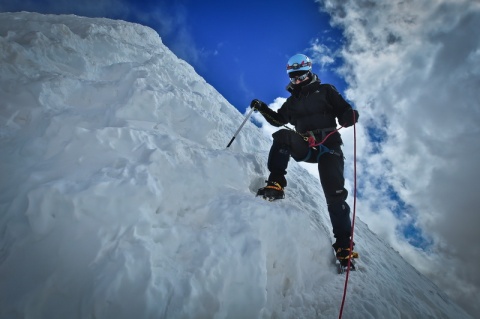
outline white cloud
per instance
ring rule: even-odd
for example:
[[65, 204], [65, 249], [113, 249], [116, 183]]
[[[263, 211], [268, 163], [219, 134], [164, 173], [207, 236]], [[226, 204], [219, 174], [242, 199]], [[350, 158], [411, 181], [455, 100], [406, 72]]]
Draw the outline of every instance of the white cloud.
[[312, 53], [311, 57], [314, 64], [320, 65], [320, 67], [322, 70], [329, 65], [330, 65], [335, 62], [335, 53], [331, 51], [331, 49], [327, 46], [325, 44], [321, 43], [319, 39], [316, 39], [312, 41], [311, 48], [308, 50], [312, 52]]
[[[479, 315], [480, 311], [476, 298], [480, 290], [480, 276], [477, 269], [480, 256], [478, 228], [480, 216], [477, 212], [480, 202], [477, 192], [480, 182], [480, 170], [477, 165], [480, 154], [479, 124], [480, 118], [480, 39], [477, 34], [480, 29], [480, 3], [472, 1], [431, 0], [422, 2], [404, 1], [326, 1], [317, 1], [332, 17], [332, 22], [345, 31], [346, 43], [341, 52], [345, 64], [341, 71], [348, 83], [347, 97], [355, 103], [361, 114], [359, 127], [359, 177], [362, 181], [363, 199], [360, 204], [362, 215], [376, 232], [380, 233], [414, 265], [429, 276], [472, 314]], [[404, 202], [413, 208], [417, 224], [434, 242], [431, 255], [427, 256], [401, 241], [401, 236], [395, 235], [395, 229], [404, 221], [392, 218], [389, 195], [375, 180], [380, 180], [391, 186]], [[375, 146], [372, 133], [380, 130], [386, 134]]]

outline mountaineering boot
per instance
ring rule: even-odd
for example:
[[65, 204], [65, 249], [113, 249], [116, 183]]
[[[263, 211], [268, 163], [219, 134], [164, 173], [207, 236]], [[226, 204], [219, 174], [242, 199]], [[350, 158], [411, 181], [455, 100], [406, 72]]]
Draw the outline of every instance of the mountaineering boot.
[[[350, 251], [350, 247], [348, 246], [343, 246], [343, 247], [337, 244], [337, 242], [332, 245], [332, 246], [335, 252], [335, 255], [337, 259], [342, 267], [347, 267], [348, 265], [349, 259], [353, 259], [359, 257], [358, 253], [354, 251]], [[353, 261], [350, 262], [352, 270], [353, 269], [355, 269], [355, 265], [354, 265]], [[353, 243], [353, 248], [355, 245], [355, 243]]]
[[265, 187], [261, 188], [257, 191], [257, 196], [261, 196], [264, 198], [263, 199], [271, 201], [279, 199], [283, 199], [285, 197], [283, 188], [279, 183], [271, 181], [267, 181], [266, 180], [267, 184]]

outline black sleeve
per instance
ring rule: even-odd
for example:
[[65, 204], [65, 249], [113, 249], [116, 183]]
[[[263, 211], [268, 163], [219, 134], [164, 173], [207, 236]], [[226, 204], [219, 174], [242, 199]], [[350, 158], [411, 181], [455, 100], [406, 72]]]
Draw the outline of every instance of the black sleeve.
[[359, 115], [358, 111], [353, 109], [351, 105], [345, 100], [333, 85], [328, 85], [328, 92], [327, 96], [329, 101], [333, 107], [334, 113], [338, 120], [340, 125], [347, 127], [352, 125], [358, 121]]
[[345, 111], [342, 115], [342, 116], [340, 120], [340, 125], [344, 126], [342, 127], [347, 127], [351, 126], [357, 122], [359, 117], [359, 114], [357, 110], [350, 109], [350, 110]]
[[283, 106], [276, 112], [269, 108], [262, 110], [261, 114], [263, 115], [267, 122], [273, 126], [278, 127], [284, 125], [288, 123], [288, 120], [286, 120], [283, 114], [283, 109], [282, 111]]

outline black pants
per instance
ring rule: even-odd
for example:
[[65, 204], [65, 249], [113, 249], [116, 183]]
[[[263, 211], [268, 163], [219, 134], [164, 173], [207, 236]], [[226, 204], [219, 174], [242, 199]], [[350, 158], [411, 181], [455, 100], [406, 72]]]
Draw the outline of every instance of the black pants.
[[332, 225], [335, 238], [339, 247], [348, 247], [351, 231], [350, 208], [345, 201], [348, 195], [348, 191], [344, 187], [344, 159], [340, 143], [328, 144], [328, 151], [319, 147], [313, 149], [309, 147], [308, 142], [304, 140], [302, 136], [293, 131], [285, 129], [281, 129], [272, 135], [274, 139], [269, 155], [268, 162], [268, 168], [270, 172], [269, 181], [274, 181], [285, 187], [287, 184], [285, 177], [290, 156], [297, 162], [303, 161], [311, 163], [318, 163], [318, 168], [320, 180], [325, 196]]

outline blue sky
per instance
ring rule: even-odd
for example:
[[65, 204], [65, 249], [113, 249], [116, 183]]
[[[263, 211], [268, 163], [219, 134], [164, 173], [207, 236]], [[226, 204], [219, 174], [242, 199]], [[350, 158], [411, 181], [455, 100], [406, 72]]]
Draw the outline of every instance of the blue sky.
[[[285, 89], [288, 79], [285, 68], [288, 58], [297, 53], [311, 54], [312, 42], [316, 40], [329, 46], [332, 51], [336, 50], [342, 39], [340, 30], [332, 28], [329, 23], [329, 15], [319, 10], [318, 4], [311, 0], [257, 1], [197, 1], [193, 0], [159, 1], [142, 0], [100, 1], [82, 1], [81, 5], [64, 1], [41, 0], [29, 2], [7, 0], [5, 4], [1, 7], [2, 11], [33, 11], [43, 13], [64, 13], [95, 17], [105, 17], [130, 21], [150, 26], [157, 31], [166, 45], [179, 57], [191, 64], [200, 75], [220, 92], [231, 103], [243, 113], [252, 99], [257, 98], [269, 103], [278, 97], [287, 96]], [[319, 63], [314, 63], [314, 71], [321, 77], [322, 81], [334, 84], [340, 90], [345, 89], [345, 82], [332, 70], [341, 62], [337, 59], [326, 69], [321, 70]]]
[[[254, 98], [259, 98], [270, 104], [278, 96], [287, 96], [285, 89], [288, 79], [285, 68], [286, 62], [291, 55], [302, 52], [308, 55], [312, 40], [317, 39], [330, 42], [334, 46], [341, 37], [340, 31], [330, 28], [328, 15], [319, 11], [318, 5], [311, 1], [245, 1], [239, 2], [223, 1], [216, 4], [200, 1], [190, 1], [183, 4], [170, 7], [172, 11], [186, 10], [186, 26], [192, 37], [192, 41], [199, 55], [196, 59], [178, 50], [178, 55], [194, 66], [197, 71], [236, 107], [241, 110]], [[345, 86], [341, 79], [332, 72], [322, 72], [316, 63], [314, 71], [340, 88]], [[176, 42], [175, 34], [167, 35], [163, 37], [166, 45], [174, 49], [183, 45]]]

